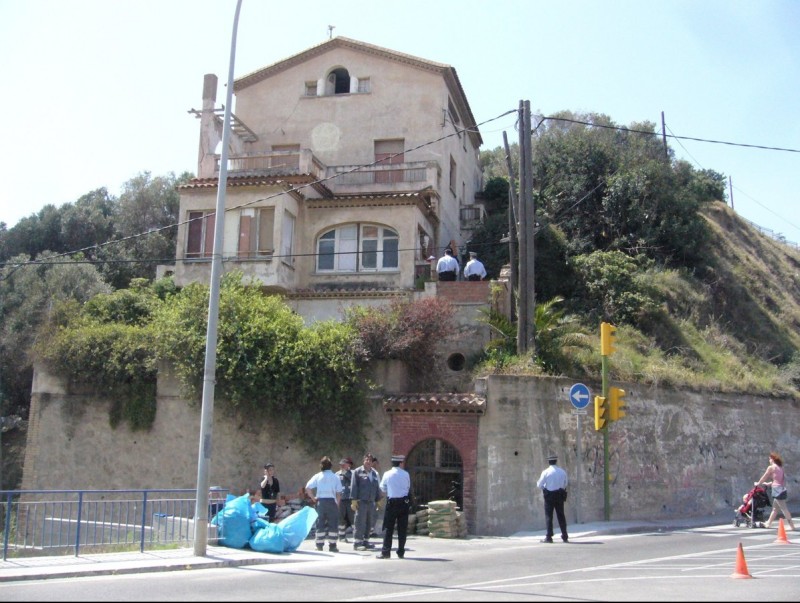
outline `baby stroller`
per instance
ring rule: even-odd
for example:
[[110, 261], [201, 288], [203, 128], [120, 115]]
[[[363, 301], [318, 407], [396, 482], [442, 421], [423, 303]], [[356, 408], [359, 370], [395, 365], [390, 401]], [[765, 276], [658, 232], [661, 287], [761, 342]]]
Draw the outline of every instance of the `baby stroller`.
[[743, 522], [748, 528], [763, 527], [766, 519], [765, 512], [766, 507], [770, 507], [771, 503], [766, 490], [763, 486], [759, 485], [752, 488], [748, 493], [743, 496], [743, 503], [735, 509], [734, 526], [739, 527]]

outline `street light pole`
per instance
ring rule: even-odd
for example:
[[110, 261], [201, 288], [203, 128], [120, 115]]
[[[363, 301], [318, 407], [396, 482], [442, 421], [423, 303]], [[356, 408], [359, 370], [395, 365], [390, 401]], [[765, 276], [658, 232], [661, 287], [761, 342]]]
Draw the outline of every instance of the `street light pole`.
[[228, 154], [230, 131], [236, 40], [240, 10], [242, 0], [237, 0], [232, 36], [223, 129], [219, 179], [216, 205], [215, 226], [211, 273], [203, 385], [197, 478], [196, 503], [194, 518], [195, 529], [194, 542], [194, 554], [200, 557], [205, 556], [207, 547], [209, 515], [208, 505], [209, 499], [209, 465], [212, 455], [212, 436], [216, 358], [217, 330], [222, 263]]

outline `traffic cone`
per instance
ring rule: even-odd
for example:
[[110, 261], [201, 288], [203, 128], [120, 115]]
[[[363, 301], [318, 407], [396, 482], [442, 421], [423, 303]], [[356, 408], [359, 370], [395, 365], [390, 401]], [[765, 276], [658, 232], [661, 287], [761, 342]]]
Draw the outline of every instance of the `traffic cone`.
[[738, 550], [737, 555], [735, 572], [731, 576], [732, 578], [737, 579], [751, 579], [752, 577], [749, 573], [743, 553], [743, 549], [741, 541], [738, 546]]
[[785, 530], [783, 518], [779, 518], [778, 536], [775, 543], [790, 544], [787, 538]]

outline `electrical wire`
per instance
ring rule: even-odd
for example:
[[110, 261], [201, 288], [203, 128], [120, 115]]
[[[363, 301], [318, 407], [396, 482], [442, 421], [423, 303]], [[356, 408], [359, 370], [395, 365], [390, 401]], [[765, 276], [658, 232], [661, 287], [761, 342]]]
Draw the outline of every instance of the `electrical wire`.
[[[257, 203], [273, 199], [287, 193], [296, 192], [363, 169], [374, 166], [380, 163], [385, 163], [388, 159], [429, 146], [454, 136], [467, 132], [479, 132], [479, 127], [485, 124], [502, 118], [517, 111], [509, 110], [495, 117], [475, 125], [474, 127], [457, 129], [452, 133], [393, 154], [386, 158], [369, 163], [356, 166], [349, 170], [341, 172], [298, 186], [293, 186], [286, 190], [264, 197], [258, 198], [243, 204], [225, 208], [225, 212], [235, 211]], [[34, 260], [21, 263], [1, 263], [0, 267], [11, 266], [21, 266], [29, 264], [38, 264], [47, 263], [52, 258], [67, 257], [79, 253], [98, 250], [107, 246], [125, 242], [181, 226], [197, 220], [201, 220], [216, 214], [215, 210], [197, 218], [186, 220], [125, 237], [50, 256], [46, 260], [38, 261]], [[281, 184], [280, 179], [274, 184]], [[301, 254], [291, 254], [296, 257]]]
[[[511, 109], [495, 117], [479, 123], [473, 127], [457, 128], [454, 123], [450, 122], [454, 127], [454, 132], [393, 154], [380, 160], [356, 166], [349, 170], [344, 171], [297, 186], [293, 186], [285, 190], [238, 205], [226, 208], [225, 212], [238, 210], [260, 202], [271, 200], [284, 194], [300, 191], [306, 188], [318, 185], [342, 176], [375, 166], [397, 156], [412, 152], [464, 133], [479, 132], [479, 127], [502, 118], [510, 114], [518, 114], [518, 109]], [[182, 221], [121, 238], [115, 239], [74, 250], [53, 255], [43, 260], [34, 260], [18, 263], [4, 262], [0, 264], [0, 268], [9, 267], [17, 268], [27, 265], [55, 264], [57, 259], [85, 252], [96, 251], [111, 245], [119, 244], [172, 229], [195, 221], [204, 219], [217, 212], [210, 212], [200, 217]], [[540, 120], [531, 131], [533, 135], [545, 121], [561, 121], [588, 126], [646, 135], [657, 136], [657, 132], [594, 123], [568, 118], [545, 116], [539, 116]], [[687, 140], [744, 147], [789, 152], [800, 152], [796, 149], [730, 142], [676, 135], [670, 132], [664, 136], [677, 140], [685, 150], [680, 140]], [[149, 260], [145, 259], [127, 260], [77, 260], [63, 263], [86, 263], [90, 264], [115, 263], [129, 263], [176, 262], [178, 258], [166, 260]], [[575, 206], [585, 200], [600, 184], [570, 207]], [[290, 254], [295, 257], [301, 257], [305, 255], [319, 255], [315, 254]], [[236, 255], [229, 260], [242, 261]], [[754, 199], [752, 200], [769, 211], [769, 209]], [[279, 258], [283, 256], [273, 254], [269, 257]], [[278, 185], [282, 182], [278, 180], [274, 183]], [[746, 192], [739, 191], [751, 198]], [[187, 261], [198, 261], [192, 258]]]
[[[684, 136], [670, 134], [664, 136], [671, 138], [726, 145], [750, 148], [779, 151], [785, 152], [800, 153], [800, 149], [785, 148], [751, 144], [740, 143]], [[626, 132], [655, 136], [659, 136], [656, 132], [627, 128], [620, 126], [613, 126], [581, 121], [568, 118], [552, 117], [544, 117], [543, 120], [562, 121], [600, 128], [611, 129]]]

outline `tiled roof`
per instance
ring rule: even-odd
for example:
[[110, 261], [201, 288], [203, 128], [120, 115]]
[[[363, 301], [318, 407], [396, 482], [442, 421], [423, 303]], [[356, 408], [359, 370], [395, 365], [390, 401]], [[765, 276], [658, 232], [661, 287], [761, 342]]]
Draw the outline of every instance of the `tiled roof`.
[[418, 393], [416, 394], [404, 394], [385, 397], [383, 401], [383, 407], [386, 412], [401, 413], [440, 413], [473, 414], [481, 415], [485, 413], [487, 399], [474, 393]]
[[[243, 176], [229, 175], [226, 181], [227, 187], [252, 186], [282, 186], [289, 192], [300, 193], [301, 189], [310, 186], [325, 197], [332, 195], [323, 180], [318, 180], [311, 174], [305, 174], [290, 174], [266, 176], [262, 175], [251, 175]], [[177, 190], [198, 189], [217, 189], [219, 182], [219, 177], [193, 178], [184, 184], [177, 186]]]
[[358, 298], [377, 297], [381, 298], [390, 297], [407, 297], [414, 289], [408, 289], [402, 290], [395, 287], [375, 287], [359, 288], [339, 286], [339, 287], [331, 285], [327, 287], [320, 287], [312, 289], [299, 289], [289, 292], [285, 295], [287, 298], [294, 299], [325, 298]]
[[[228, 176], [226, 185], [230, 187], [237, 186], [288, 185], [292, 176], [284, 175], [280, 176]], [[178, 186], [177, 189], [208, 188], [216, 188], [220, 182], [218, 177], [210, 178], [193, 178], [186, 183]], [[306, 174], [300, 176], [310, 177], [312, 175]]]

